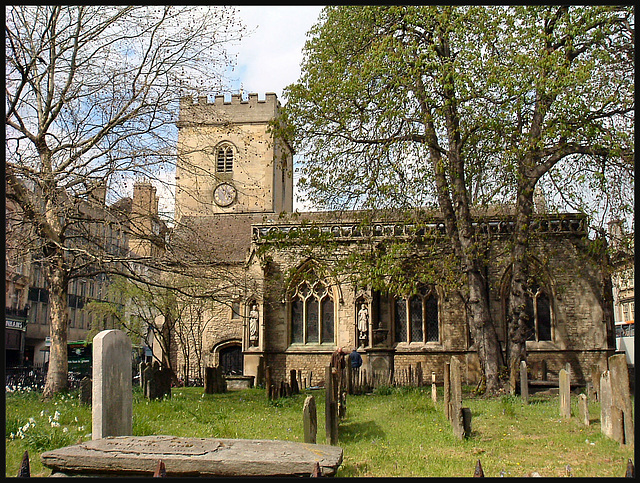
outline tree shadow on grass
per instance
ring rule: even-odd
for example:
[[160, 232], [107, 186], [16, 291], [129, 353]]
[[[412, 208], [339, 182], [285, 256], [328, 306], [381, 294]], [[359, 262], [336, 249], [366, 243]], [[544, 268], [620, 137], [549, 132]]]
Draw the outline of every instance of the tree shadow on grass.
[[379, 425], [373, 421], [369, 421], [365, 422], [341, 422], [339, 425], [339, 430], [338, 432], [340, 441], [347, 442], [378, 439], [384, 438], [386, 435]]

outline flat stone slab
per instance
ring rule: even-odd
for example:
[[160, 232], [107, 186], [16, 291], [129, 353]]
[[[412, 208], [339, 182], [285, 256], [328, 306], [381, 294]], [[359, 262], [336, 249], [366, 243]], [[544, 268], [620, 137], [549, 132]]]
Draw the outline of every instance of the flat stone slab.
[[317, 461], [322, 476], [334, 476], [343, 458], [343, 449], [335, 446], [274, 440], [196, 438], [156, 435], [152, 436], [126, 436], [106, 437], [41, 453], [41, 462], [55, 473], [62, 473], [68, 476], [153, 476], [160, 459], [164, 462], [168, 476], [310, 476]]

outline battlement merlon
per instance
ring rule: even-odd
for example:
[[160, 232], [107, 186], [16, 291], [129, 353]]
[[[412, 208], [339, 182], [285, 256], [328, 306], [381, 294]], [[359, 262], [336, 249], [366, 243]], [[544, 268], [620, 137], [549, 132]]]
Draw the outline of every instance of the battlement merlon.
[[275, 93], [265, 93], [265, 100], [258, 100], [258, 93], [250, 93], [247, 100], [242, 100], [241, 94], [232, 94], [230, 102], [225, 102], [224, 95], [216, 95], [213, 103], [208, 102], [207, 96], [199, 96], [196, 103], [192, 96], [186, 96], [180, 99], [179, 119], [177, 125], [179, 127], [203, 125], [218, 125], [230, 123], [240, 124], [245, 123], [264, 123], [274, 119], [277, 115], [278, 110], [281, 106]]

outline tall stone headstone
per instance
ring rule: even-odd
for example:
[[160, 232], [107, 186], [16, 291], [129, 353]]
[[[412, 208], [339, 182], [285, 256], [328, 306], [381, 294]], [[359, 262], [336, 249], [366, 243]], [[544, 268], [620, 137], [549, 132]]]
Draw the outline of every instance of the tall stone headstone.
[[101, 331], [93, 339], [92, 439], [99, 439], [109, 436], [127, 436], [132, 434], [132, 348], [131, 341], [123, 331], [116, 329]]
[[612, 437], [612, 418], [611, 414], [612, 400], [612, 395], [610, 375], [610, 371], [604, 371], [600, 374], [599, 391], [598, 395], [601, 409], [600, 419], [601, 427], [601, 431], [605, 436]]
[[569, 374], [565, 369], [561, 369], [559, 373], [559, 390], [560, 410], [560, 414], [562, 417], [569, 418], [571, 417], [571, 410], [570, 387], [570, 378]]
[[331, 366], [327, 366], [325, 370], [325, 426], [327, 443], [331, 445], [337, 445], [338, 441], [338, 406], [336, 388], [336, 379]]
[[450, 363], [450, 395], [451, 399], [450, 404], [450, 411], [451, 423], [453, 428], [453, 432], [455, 436], [461, 439], [464, 437], [464, 424], [462, 410], [462, 394], [461, 375], [460, 362], [454, 357], [452, 357]]
[[580, 394], [578, 397], [578, 406], [579, 410], [580, 420], [586, 427], [590, 425], [588, 405], [588, 400], [586, 394]]
[[92, 383], [91, 379], [86, 375], [80, 382], [80, 401], [84, 404], [90, 405], [92, 397]]
[[305, 399], [303, 410], [303, 419], [304, 441], [306, 443], [316, 444], [317, 436], [317, 415], [316, 404], [314, 396], [310, 395]]
[[526, 361], [520, 361], [520, 386], [521, 398], [525, 404], [528, 404], [529, 393], [528, 382], [527, 366]]
[[617, 354], [608, 358], [609, 369], [611, 382], [612, 398], [611, 402], [613, 407], [612, 414], [617, 416], [620, 420], [619, 426], [622, 434], [618, 441], [622, 444], [634, 444], [634, 439], [633, 410], [630, 395], [630, 383], [627, 363], [625, 354]]

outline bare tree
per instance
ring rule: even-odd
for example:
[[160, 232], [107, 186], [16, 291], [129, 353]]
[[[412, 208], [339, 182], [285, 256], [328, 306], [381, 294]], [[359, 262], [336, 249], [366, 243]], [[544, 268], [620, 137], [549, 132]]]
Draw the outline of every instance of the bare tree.
[[231, 7], [126, 6], [11, 6], [6, 8], [6, 172], [7, 198], [19, 205], [22, 219], [33, 228], [34, 261], [43, 265], [50, 294], [51, 331], [51, 352], [44, 397], [49, 397], [67, 387], [67, 293], [69, 281], [75, 277], [126, 270], [135, 273], [128, 264], [128, 254], [114, 249], [107, 236], [125, 233], [137, 225], [127, 221], [126, 211], [111, 214], [98, 195], [108, 179], [110, 191], [106, 198], [115, 196], [124, 182], [136, 176], [159, 180], [175, 161], [175, 123], [179, 99], [182, 95], [219, 90], [223, 87], [224, 71], [231, 63], [225, 49], [229, 42], [239, 40], [244, 32]]

